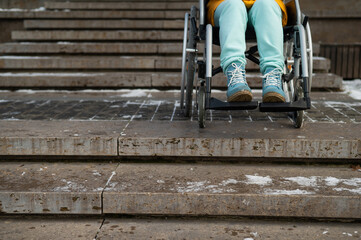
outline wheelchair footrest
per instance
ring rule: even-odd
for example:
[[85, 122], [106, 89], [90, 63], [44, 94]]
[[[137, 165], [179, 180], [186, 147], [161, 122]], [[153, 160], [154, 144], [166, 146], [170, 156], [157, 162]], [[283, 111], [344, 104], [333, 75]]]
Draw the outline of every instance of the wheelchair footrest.
[[305, 110], [310, 109], [310, 107], [306, 100], [305, 99], [301, 99], [299, 100], [294, 102], [278, 103], [261, 103], [259, 104], [259, 108], [260, 112], [289, 112]]
[[245, 102], [224, 102], [215, 98], [210, 98], [209, 105], [205, 107], [207, 108], [205, 109], [220, 110], [252, 110], [257, 108], [258, 107], [258, 103], [257, 101]]

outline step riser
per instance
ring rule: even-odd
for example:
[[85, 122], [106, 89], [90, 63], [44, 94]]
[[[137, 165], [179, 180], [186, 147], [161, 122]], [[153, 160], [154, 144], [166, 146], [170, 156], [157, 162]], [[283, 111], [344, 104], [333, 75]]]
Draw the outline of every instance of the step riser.
[[[103, 201], [104, 203], [104, 213], [128, 214], [133, 215], [145, 214], [148, 215], [196, 215], [233, 216], [248, 216], [265, 217], [269, 216], [280, 217], [300, 217], [323, 218], [353, 218], [357, 219], [361, 218], [359, 211], [360, 207], [359, 197], [339, 197], [335, 198], [315, 197], [309, 197], [285, 196], [279, 197], [271, 196], [259, 197], [246, 195], [236, 197], [231, 195], [225, 196], [214, 195], [188, 194], [171, 195], [165, 194], [151, 194], [147, 193], [143, 194], [114, 194], [105, 192]], [[325, 213], [325, 206], [339, 212], [331, 215], [330, 212]], [[340, 206], [344, 206], [341, 212]], [[355, 212], [354, 208], [358, 209]]]
[[[67, 42], [49, 43], [43, 42], [45, 43], [14, 43], [0, 44], [0, 53], [5, 54], [77, 54], [177, 54], [181, 55], [182, 51], [182, 43], [141, 43], [87, 43]], [[314, 55], [318, 55], [320, 51], [320, 44], [314, 44], [313, 49]], [[213, 44], [213, 54], [220, 54], [220, 47]], [[197, 47], [203, 52], [205, 46], [201, 43]], [[256, 44], [248, 43], [246, 48], [248, 49]]]
[[121, 40], [126, 41], [130, 40], [141, 41], [149, 41], [170, 40], [175, 41], [173, 40], [182, 41], [182, 31], [133, 31], [121, 30], [119, 31], [13, 31], [11, 35], [13, 40], [17, 40], [42, 41], [65, 41], [69, 40], [78, 41], [119, 41]]
[[[0, 142], [1, 150], [0, 155], [7, 156], [115, 156], [130, 157], [134, 156], [146, 158], [154, 156], [165, 157], [197, 157], [254, 158], [282, 158], [289, 159], [294, 158], [307, 159], [307, 158], [323, 160], [326, 161], [330, 159], [359, 159], [361, 155], [360, 148], [360, 141], [356, 140], [333, 141], [329, 140], [281, 139], [211, 139], [203, 138], [199, 139], [191, 138], [125, 138], [101, 138], [97, 137], [91, 138], [74, 138], [69, 137], [65, 138], [59, 137], [54, 138], [46, 137], [31, 138], [9, 137], [1, 137]], [[135, 121], [133, 125], [143, 124]], [[65, 148], [57, 146], [67, 146]]]
[[[0, 58], [0, 68], [3, 69], [74, 69], [154, 69], [152, 70], [168, 69], [181, 70], [181, 57], [175, 57], [172, 58], [168, 57], [99, 57], [43, 57], [9, 56], [11, 57], [4, 56]], [[315, 72], [328, 72], [330, 65], [330, 61], [324, 58], [315, 58], [313, 64]], [[259, 66], [252, 62], [248, 61], [246, 68], [248, 70], [258, 70]], [[220, 65], [220, 60], [214, 57], [213, 65], [218, 66]]]
[[76, 10], [78, 11], [64, 12], [45, 11], [43, 12], [13, 12], [15, 11], [7, 12], [0, 12], [0, 18], [4, 19], [11, 18], [27, 19], [32, 18], [39, 19], [83, 19], [81, 18], [90, 19], [145, 19], [184, 19], [186, 10], [174, 11], [175, 10], [158, 11], [141, 11], [123, 10], [113, 11], [109, 10], [95, 11], [86, 11]]
[[[83, 76], [69, 73], [64, 73], [57, 75], [55, 73], [47, 75], [37, 76], [36, 73], [10, 74], [12, 75], [6, 74], [5, 76], [0, 73], [0, 87], [5, 88], [9, 88], [14, 87], [19, 88], [46, 87], [50, 88], [87, 87], [101, 87], [105, 88], [110, 87], [135, 87], [156, 88], [161, 87], [180, 88], [181, 73], [137, 73], [125, 73], [119, 72], [117, 73], [83, 73]], [[330, 74], [315, 74], [313, 77], [312, 89], [326, 88], [333, 89], [342, 89], [342, 78], [336, 75]], [[226, 81], [223, 74], [217, 74], [212, 80], [212, 87], [218, 88], [222, 88], [226, 87]], [[247, 76], [247, 80], [250, 87], [255, 88], [261, 88], [261, 76]]]
[[87, 2], [81, 3], [83, 2], [45, 2], [45, 8], [50, 9], [90, 9], [101, 10], [108, 9], [115, 10], [113, 9], [140, 10], [175, 10], [173, 9], [182, 10], [189, 10], [191, 6], [198, 2], [148, 2], [144, 3], [140, 2], [131, 2], [133, 3], [127, 2]]
[[24, 20], [24, 27], [27, 29], [184, 29], [184, 21], [180, 20], [151, 20], [153, 21], [145, 20], [73, 20], [69, 21], [65, 20]]
[[[69, 42], [65, 43], [59, 42], [60, 43], [21, 44], [6, 44], [0, 45], [0, 53], [7, 54], [20, 54], [24, 53], [31, 54], [100, 54], [176, 54], [181, 55], [182, 51], [182, 43], [176, 43], [172, 44], [166, 43], [155, 44], [149, 43], [106, 43], [108, 44], [100, 43], [81, 43]], [[214, 46], [213, 51], [216, 55], [220, 53], [220, 49], [218, 46]], [[204, 49], [203, 44], [199, 45], [199, 49]]]

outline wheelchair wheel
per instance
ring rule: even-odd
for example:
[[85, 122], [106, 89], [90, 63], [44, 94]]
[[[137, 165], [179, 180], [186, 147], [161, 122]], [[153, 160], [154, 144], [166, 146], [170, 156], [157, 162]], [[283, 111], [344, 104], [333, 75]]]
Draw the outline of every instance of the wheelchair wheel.
[[199, 88], [198, 95], [198, 104], [197, 102], [198, 110], [198, 121], [200, 129], [205, 127], [206, 110], [205, 109], [205, 94], [206, 96], [205, 86], [201, 85]]
[[[293, 117], [294, 123], [294, 127], [297, 128], [301, 128], [303, 126], [304, 118], [304, 111], [302, 110], [303, 111], [298, 111], [294, 112]], [[295, 93], [295, 97], [294, 101], [298, 101], [296, 100], [301, 99], [305, 96], [304, 95], [303, 89], [301, 85], [298, 80], [298, 83], [296, 84]]]
[[186, 73], [186, 54], [187, 36], [188, 30], [189, 14], [187, 13], [185, 14], [184, 27], [183, 43], [182, 50], [182, 61], [181, 80], [181, 91], [180, 106], [181, 110], [184, 110], [184, 97]]
[[[191, 14], [190, 18], [191, 20], [189, 26], [188, 25], [189, 19], [186, 13], [185, 21], [183, 45], [182, 64], [182, 74], [181, 97], [181, 108], [183, 111], [185, 117], [190, 117], [192, 110], [192, 97], [196, 67], [196, 44], [197, 44], [196, 40], [197, 32], [196, 25], [192, 23], [192, 20], [195, 24], [196, 8], [192, 6], [191, 10]], [[184, 91], [185, 93], [185, 100], [184, 97]]]
[[311, 93], [312, 80], [313, 74], [313, 49], [311, 32], [309, 23], [308, 22], [305, 29], [306, 31], [306, 47], [308, 62], [308, 66], [309, 80], [308, 84], [309, 88], [309, 93]]

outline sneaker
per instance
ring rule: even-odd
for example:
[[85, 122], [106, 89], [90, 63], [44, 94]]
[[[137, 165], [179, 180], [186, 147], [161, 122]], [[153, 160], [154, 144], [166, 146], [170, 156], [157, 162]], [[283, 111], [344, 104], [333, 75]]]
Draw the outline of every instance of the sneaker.
[[262, 86], [263, 95], [262, 100], [263, 98], [263, 102], [268, 103], [285, 102], [285, 94], [282, 88], [282, 76], [283, 72], [282, 70], [278, 68], [274, 68], [273, 70], [269, 71], [263, 76], [262, 75], [263, 81], [263, 88]]
[[238, 62], [233, 62], [227, 69], [226, 73], [227, 77], [227, 84], [228, 88], [227, 93], [227, 101], [230, 102], [247, 102], [251, 101], [253, 96], [252, 95], [251, 90], [248, 85], [246, 81], [245, 70], [245, 65]]

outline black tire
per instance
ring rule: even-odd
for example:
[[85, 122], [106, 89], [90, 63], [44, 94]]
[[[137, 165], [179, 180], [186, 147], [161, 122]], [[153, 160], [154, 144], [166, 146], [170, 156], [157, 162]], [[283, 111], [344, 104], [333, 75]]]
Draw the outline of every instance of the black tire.
[[185, 117], [189, 117], [191, 116], [192, 108], [192, 100], [193, 90], [195, 71], [195, 63], [194, 65], [195, 59], [195, 54], [193, 53], [188, 53], [187, 63], [186, 72], [186, 87], [185, 106], [184, 113]]
[[205, 126], [206, 110], [205, 109], [205, 97], [206, 93], [205, 90], [205, 86], [200, 86], [198, 93], [198, 120], [199, 126], [200, 128], [204, 128]]
[[[294, 127], [297, 128], [301, 128], [303, 126], [304, 118], [304, 110], [300, 110], [302, 111], [298, 111], [294, 112], [294, 118], [293, 116], [294, 123]], [[303, 98], [304, 94], [302, 86], [298, 83], [297, 83], [295, 91], [295, 101], [296, 101]]]

